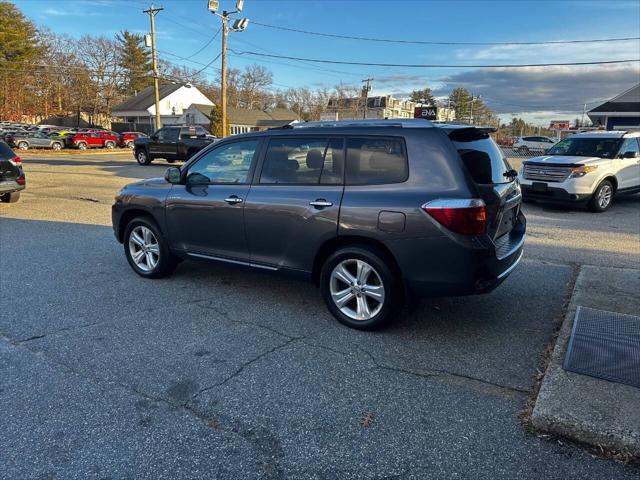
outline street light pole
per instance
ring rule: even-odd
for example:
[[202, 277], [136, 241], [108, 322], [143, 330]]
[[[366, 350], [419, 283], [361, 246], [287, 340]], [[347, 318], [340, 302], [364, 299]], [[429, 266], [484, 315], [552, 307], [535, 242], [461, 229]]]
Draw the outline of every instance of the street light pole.
[[154, 8], [153, 4], [151, 4], [150, 8], [142, 12], [149, 14], [150, 18], [151, 35], [152, 65], [154, 81], [155, 107], [155, 129], [158, 130], [161, 128], [160, 103], [159, 94], [158, 69], [157, 68], [157, 57], [155, 37], [155, 25], [154, 18], [157, 13], [163, 10], [163, 8]]

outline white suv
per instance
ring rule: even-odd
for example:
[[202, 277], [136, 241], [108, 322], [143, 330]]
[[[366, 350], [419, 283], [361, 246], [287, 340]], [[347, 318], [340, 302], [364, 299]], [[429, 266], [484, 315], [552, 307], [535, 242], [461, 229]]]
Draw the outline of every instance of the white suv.
[[610, 207], [614, 195], [640, 192], [640, 132], [614, 131], [575, 134], [561, 141], [550, 149], [545, 155], [532, 158], [524, 162], [519, 172], [519, 177], [523, 195], [525, 201], [536, 200], [584, 203], [594, 212], [601, 212]]
[[542, 136], [528, 136], [524, 137], [517, 137], [514, 142], [513, 149], [519, 153], [525, 155], [532, 151], [545, 151], [554, 145], [556, 141], [550, 138]]

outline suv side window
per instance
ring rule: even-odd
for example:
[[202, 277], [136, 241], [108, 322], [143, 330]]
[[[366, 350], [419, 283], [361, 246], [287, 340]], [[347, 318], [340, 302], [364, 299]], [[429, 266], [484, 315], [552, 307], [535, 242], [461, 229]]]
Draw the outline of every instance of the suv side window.
[[637, 138], [628, 138], [626, 139], [625, 139], [623, 144], [620, 150], [620, 155], [622, 155], [628, 152], [635, 152], [640, 154], [640, 147]]
[[219, 146], [210, 150], [189, 167], [186, 179], [188, 184], [243, 184], [248, 183], [248, 178], [252, 163], [259, 142], [258, 138], [231, 143]]
[[346, 185], [367, 185], [401, 183], [406, 181], [408, 177], [408, 166], [404, 143], [401, 139], [395, 138], [364, 137], [360, 138], [349, 138], [347, 142]]
[[301, 138], [274, 138], [270, 140], [266, 154], [260, 178], [260, 184], [292, 184], [303, 185], [342, 184], [343, 156], [343, 142], [342, 138], [303, 137]]

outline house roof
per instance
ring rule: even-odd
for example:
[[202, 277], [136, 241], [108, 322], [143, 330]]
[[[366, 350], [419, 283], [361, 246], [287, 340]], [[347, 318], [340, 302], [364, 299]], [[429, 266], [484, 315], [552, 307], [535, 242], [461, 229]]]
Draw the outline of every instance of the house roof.
[[633, 113], [640, 112], [640, 102], [618, 102], [608, 101], [589, 111], [588, 113], [608, 112], [627, 113]]
[[260, 110], [233, 108], [227, 108], [227, 115], [231, 124], [239, 125], [262, 126], [281, 126], [289, 123], [294, 120], [299, 120], [298, 115], [293, 111], [282, 108], [277, 108], [267, 112]]
[[211, 112], [213, 107], [211, 105], [199, 104], [192, 104], [189, 108], [193, 107], [199, 111], [208, 118], [210, 119], [211, 115]]
[[[142, 90], [135, 95], [130, 97], [126, 100], [113, 108], [113, 112], [120, 111], [145, 111], [155, 103], [154, 87], [150, 86]], [[159, 96], [161, 100], [168, 96], [182, 87], [182, 84], [168, 84], [159, 86]]]
[[610, 112], [621, 113], [636, 113], [640, 112], [640, 83], [620, 94], [608, 101], [590, 110], [588, 113]]

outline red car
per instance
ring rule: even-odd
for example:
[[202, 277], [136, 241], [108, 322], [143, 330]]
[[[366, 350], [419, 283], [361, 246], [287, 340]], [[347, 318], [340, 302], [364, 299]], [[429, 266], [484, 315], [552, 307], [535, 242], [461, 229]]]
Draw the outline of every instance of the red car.
[[138, 132], [121, 132], [120, 137], [119, 146], [133, 148], [134, 146], [134, 141], [139, 138], [144, 138], [148, 136], [144, 133]]
[[71, 140], [72, 145], [82, 150], [89, 148], [106, 148], [111, 149], [115, 148], [118, 142], [118, 136], [114, 132], [102, 131], [90, 132], [92, 133], [84, 132], [80, 132], [74, 135]]

